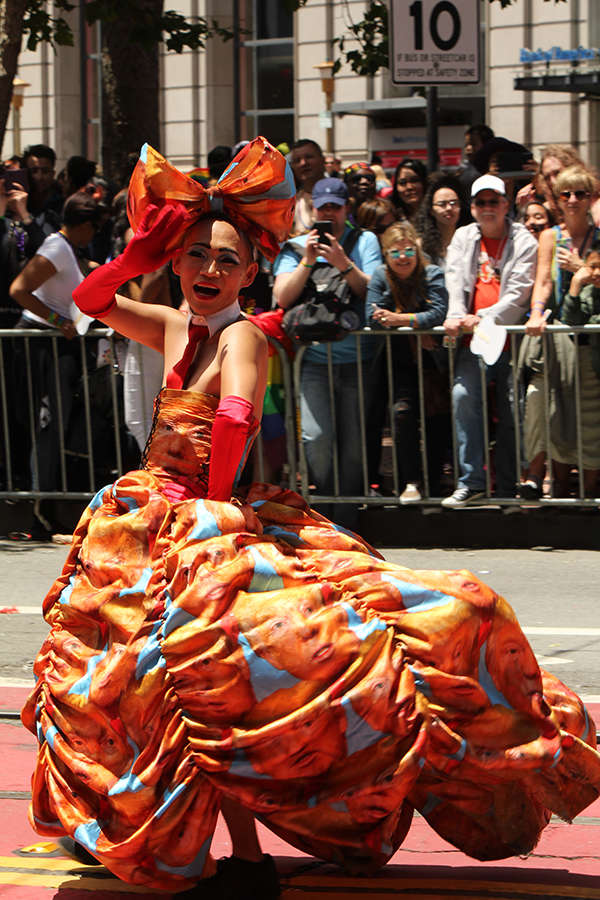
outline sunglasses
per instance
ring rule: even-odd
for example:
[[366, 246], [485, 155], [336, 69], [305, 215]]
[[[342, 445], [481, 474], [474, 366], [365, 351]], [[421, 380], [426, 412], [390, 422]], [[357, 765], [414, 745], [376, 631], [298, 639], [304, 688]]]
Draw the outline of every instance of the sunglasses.
[[437, 208], [444, 209], [448, 208], [453, 209], [457, 208], [460, 204], [460, 200], [448, 200], [446, 201], [438, 201], [433, 203], [432, 205]]
[[572, 195], [579, 201], [590, 197], [590, 192], [583, 190], [564, 190], [558, 193], [560, 198], [566, 201], [568, 201]]
[[482, 208], [488, 206], [495, 207], [499, 206], [500, 202], [500, 198], [487, 199], [479, 198], [474, 200], [474, 205], [478, 208]]
[[357, 183], [364, 179], [368, 180], [371, 184], [375, 182], [375, 176], [370, 173], [359, 173], [350, 177], [350, 181], [353, 183]]
[[408, 247], [401, 250], [396, 249], [392, 249], [388, 251], [389, 258], [396, 260], [403, 256], [407, 258], [411, 258], [415, 257], [416, 253], [416, 247]]
[[421, 183], [421, 180], [416, 176], [412, 178], [405, 178], [397, 180], [397, 185], [401, 186], [405, 186], [414, 184]]

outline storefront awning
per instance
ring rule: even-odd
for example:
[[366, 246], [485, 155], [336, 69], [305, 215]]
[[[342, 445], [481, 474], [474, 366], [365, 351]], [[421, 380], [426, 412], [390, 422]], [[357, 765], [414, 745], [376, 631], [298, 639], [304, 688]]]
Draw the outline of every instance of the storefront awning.
[[426, 106], [426, 99], [421, 96], [413, 96], [409, 97], [393, 98], [374, 100], [367, 100], [347, 102], [336, 102], [332, 103], [331, 110], [333, 114], [342, 115], [376, 115], [389, 112], [393, 110], [424, 109]]
[[600, 71], [594, 71], [578, 72], [574, 71], [567, 74], [559, 75], [542, 74], [521, 76], [514, 79], [514, 90], [556, 92], [585, 94], [593, 96], [600, 96]]

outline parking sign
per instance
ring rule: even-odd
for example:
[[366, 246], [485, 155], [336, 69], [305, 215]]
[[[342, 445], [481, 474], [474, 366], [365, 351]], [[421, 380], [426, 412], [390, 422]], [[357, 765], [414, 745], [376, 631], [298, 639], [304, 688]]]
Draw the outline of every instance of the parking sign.
[[480, 38], [479, 9], [480, 0], [391, 0], [391, 52], [390, 67], [394, 84], [430, 84], [475, 83], [480, 81], [479, 64], [479, 42]]

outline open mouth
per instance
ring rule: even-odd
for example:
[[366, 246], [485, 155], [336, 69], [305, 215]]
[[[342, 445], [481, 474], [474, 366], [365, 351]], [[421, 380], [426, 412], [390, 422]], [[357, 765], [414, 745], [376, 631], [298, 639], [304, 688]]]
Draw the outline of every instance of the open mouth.
[[332, 655], [333, 651], [333, 644], [329, 643], [319, 648], [313, 655], [313, 660], [321, 661], [328, 658]]
[[364, 814], [370, 818], [375, 819], [382, 818], [388, 815], [389, 811], [387, 807], [375, 805], [369, 805], [363, 810]]
[[292, 766], [293, 768], [302, 769], [312, 765], [317, 758], [317, 752], [314, 750], [308, 750], [294, 755], [291, 760]]
[[217, 296], [219, 292], [219, 289], [213, 286], [204, 284], [194, 284], [194, 291], [195, 295], [200, 297], [207, 298], [213, 298]]

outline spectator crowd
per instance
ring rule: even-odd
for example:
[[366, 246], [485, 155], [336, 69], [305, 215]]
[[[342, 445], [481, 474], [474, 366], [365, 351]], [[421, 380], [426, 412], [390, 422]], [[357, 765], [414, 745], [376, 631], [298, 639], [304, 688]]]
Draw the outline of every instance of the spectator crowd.
[[[575, 474], [579, 468], [586, 495], [597, 496], [600, 467], [600, 334], [543, 333], [550, 322], [574, 326], [600, 323], [600, 197], [597, 175], [570, 145], [548, 145], [537, 162], [526, 147], [496, 135], [486, 125], [475, 125], [466, 131], [462, 165], [455, 171], [428, 172], [421, 159], [407, 157], [386, 173], [378, 156], [345, 164], [310, 139], [279, 147], [288, 156], [298, 189], [293, 231], [272, 267], [261, 259], [259, 276], [243, 298], [246, 312], [265, 316], [291, 354], [298, 342], [306, 344], [296, 400], [310, 483], [319, 495], [357, 497], [396, 490], [405, 505], [438, 496], [445, 507], [458, 508], [484, 497], [489, 487], [498, 498], [540, 499], [551, 477], [554, 497], [577, 494]], [[161, 359], [154, 351], [115, 336], [116, 357], [105, 339], [75, 340], [95, 325], [77, 312], [70, 295], [90, 270], [120, 253], [132, 235], [127, 218], [127, 185], [136, 156], [117, 184], [98, 176], [94, 162], [75, 155], [58, 173], [54, 149], [38, 143], [5, 163], [0, 174], [0, 328], [17, 330], [1, 340], [5, 395], [0, 446], [0, 480], [14, 489], [47, 492], [86, 489], [89, 470], [89, 418], [91, 413], [96, 469], [114, 467], [112, 406], [114, 373], [118, 373], [120, 442], [124, 466], [136, 467], [152, 422], [152, 403], [162, 381]], [[268, 475], [277, 480], [284, 460], [281, 419], [281, 374], [273, 358], [263, 424], [265, 464]], [[143, 302], [182, 306], [177, 278], [168, 266], [122, 286], [121, 292]], [[190, 173], [207, 186], [215, 183], [242, 145], [216, 147], [208, 154], [208, 169]], [[343, 524], [354, 525], [355, 508], [348, 503], [324, 510]], [[525, 324], [525, 335], [512, 344], [503, 326]], [[41, 333], [29, 343], [17, 337], [22, 328]], [[393, 489], [385, 448], [393, 445]], [[419, 333], [443, 325], [445, 337]], [[457, 469], [453, 471], [452, 426], [455, 430]]]

